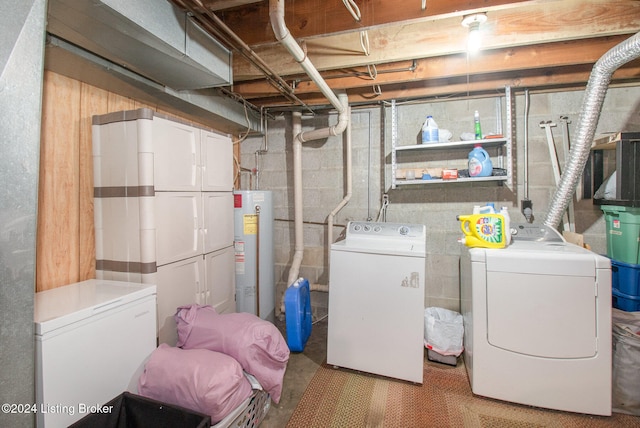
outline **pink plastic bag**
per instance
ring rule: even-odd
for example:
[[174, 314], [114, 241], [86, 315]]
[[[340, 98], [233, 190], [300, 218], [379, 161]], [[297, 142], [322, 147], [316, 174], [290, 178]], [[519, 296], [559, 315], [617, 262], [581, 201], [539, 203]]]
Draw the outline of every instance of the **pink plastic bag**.
[[218, 314], [211, 306], [193, 305], [179, 307], [175, 317], [178, 331], [178, 340], [177, 345], [185, 349], [208, 349], [226, 354], [236, 359], [245, 371], [256, 377], [264, 389], [268, 392], [275, 403], [279, 402], [282, 390], [282, 384], [290, 352], [285, 339], [277, 328], [271, 323], [249, 313]]
[[253, 391], [239, 363], [228, 355], [204, 349], [187, 350], [171, 347], [165, 343], [161, 345], [154, 351], [145, 365], [144, 371], [138, 381], [138, 393], [143, 396], [210, 415], [213, 424], [221, 420], [250, 396]]

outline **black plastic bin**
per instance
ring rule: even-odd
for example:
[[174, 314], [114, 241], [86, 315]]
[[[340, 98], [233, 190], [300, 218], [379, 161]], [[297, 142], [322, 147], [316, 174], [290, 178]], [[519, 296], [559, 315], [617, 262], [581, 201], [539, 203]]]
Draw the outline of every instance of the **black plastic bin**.
[[207, 428], [211, 426], [211, 420], [210, 416], [196, 412], [177, 406], [167, 404], [128, 392], [124, 392], [107, 403], [103, 407], [106, 411], [102, 413], [91, 413], [70, 426], [74, 428], [144, 428], [150, 427], [159, 428]]

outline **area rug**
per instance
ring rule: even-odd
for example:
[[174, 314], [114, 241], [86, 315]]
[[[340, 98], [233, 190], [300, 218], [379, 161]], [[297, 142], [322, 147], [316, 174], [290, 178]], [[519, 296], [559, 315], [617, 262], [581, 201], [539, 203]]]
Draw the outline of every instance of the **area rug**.
[[330, 366], [322, 364], [315, 374], [287, 424], [287, 428], [339, 428], [382, 427], [386, 428], [459, 427], [523, 428], [544, 427], [581, 428], [590, 427], [640, 427], [640, 417], [615, 413], [610, 417], [594, 416], [542, 409], [472, 395], [463, 362], [455, 367], [438, 363], [426, 362], [423, 386]]

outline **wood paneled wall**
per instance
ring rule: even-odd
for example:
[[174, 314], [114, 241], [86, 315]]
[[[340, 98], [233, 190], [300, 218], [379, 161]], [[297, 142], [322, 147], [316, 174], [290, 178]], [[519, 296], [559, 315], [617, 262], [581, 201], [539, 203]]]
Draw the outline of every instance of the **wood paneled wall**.
[[41, 291], [88, 279], [95, 278], [95, 255], [93, 201], [93, 177], [91, 123], [93, 115], [145, 107], [168, 114], [154, 106], [142, 103], [46, 70], [44, 79], [40, 159], [40, 176], [38, 198], [37, 242], [36, 255], [36, 291]]

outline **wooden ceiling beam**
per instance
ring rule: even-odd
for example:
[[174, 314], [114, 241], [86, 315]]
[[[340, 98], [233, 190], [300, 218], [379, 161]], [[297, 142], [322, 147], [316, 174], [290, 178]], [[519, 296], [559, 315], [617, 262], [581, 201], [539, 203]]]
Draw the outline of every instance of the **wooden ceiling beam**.
[[[373, 88], [358, 88], [348, 92], [349, 103], [354, 104], [376, 103], [393, 99], [416, 99], [433, 98], [433, 100], [446, 99], [456, 96], [479, 95], [500, 92], [506, 85], [510, 86], [516, 90], [520, 89], [547, 90], [556, 88], [565, 88], [584, 89], [592, 68], [586, 65], [539, 70], [523, 70], [518, 73], [499, 73], [476, 76], [470, 76], [469, 81], [462, 77], [436, 79], [431, 81], [413, 82], [382, 87], [379, 94], [374, 93]], [[640, 79], [640, 61], [635, 61], [615, 71], [611, 84], [615, 85]], [[290, 105], [282, 98], [276, 97], [251, 100], [254, 104], [266, 107], [279, 107]], [[313, 93], [299, 96], [307, 105], [320, 106], [328, 104], [326, 100], [321, 94]]]
[[[361, 16], [361, 22], [356, 22], [341, 0], [285, 0], [285, 19], [293, 37], [306, 39], [351, 31], [359, 31], [367, 28], [403, 22], [416, 22], [477, 12], [494, 10], [519, 6], [540, 1], [524, 0], [428, 0], [426, 9], [422, 11], [420, 0], [359, 0], [355, 1]], [[276, 43], [275, 37], [271, 28], [269, 13], [269, 1], [265, 0], [250, 6], [216, 12], [220, 17], [234, 32], [242, 37], [244, 42], [252, 46]], [[202, 0], [203, 5], [211, 10], [219, 9], [218, 0]]]
[[[484, 49], [500, 49], [510, 47], [616, 35], [633, 34], [640, 30], [640, 2], [625, 0], [555, 0], [543, 2], [524, 2], [522, 6], [514, 8], [497, 9], [488, 14], [488, 21], [482, 26]], [[358, 32], [334, 35], [305, 40], [309, 57], [319, 71], [354, 67], [463, 53], [466, 47], [467, 31], [463, 28], [459, 17], [448, 17], [442, 19], [376, 27], [368, 30], [370, 52], [368, 56], [363, 53]], [[255, 48], [255, 52], [281, 76], [301, 73], [301, 67], [281, 45], [270, 45]], [[234, 58], [234, 82], [257, 79], [262, 77], [254, 67], [237, 55]]]
[[[414, 69], [410, 69], [412, 65], [411, 61], [399, 63], [385, 64], [376, 68], [378, 73], [374, 79], [369, 78], [367, 68], [358, 68], [347, 70], [335, 70], [321, 74], [333, 90], [394, 84], [409, 81], [419, 81], [449, 77], [532, 69], [560, 67], [578, 64], [593, 64], [607, 51], [627, 38], [627, 35], [590, 39], [586, 39], [484, 51], [469, 59], [463, 54], [445, 56], [416, 60]], [[265, 81], [249, 81], [235, 84], [233, 90], [248, 99], [259, 97], [277, 96], [279, 92]], [[316, 84], [304, 76], [293, 76], [288, 80], [295, 82], [296, 95], [319, 91]]]

